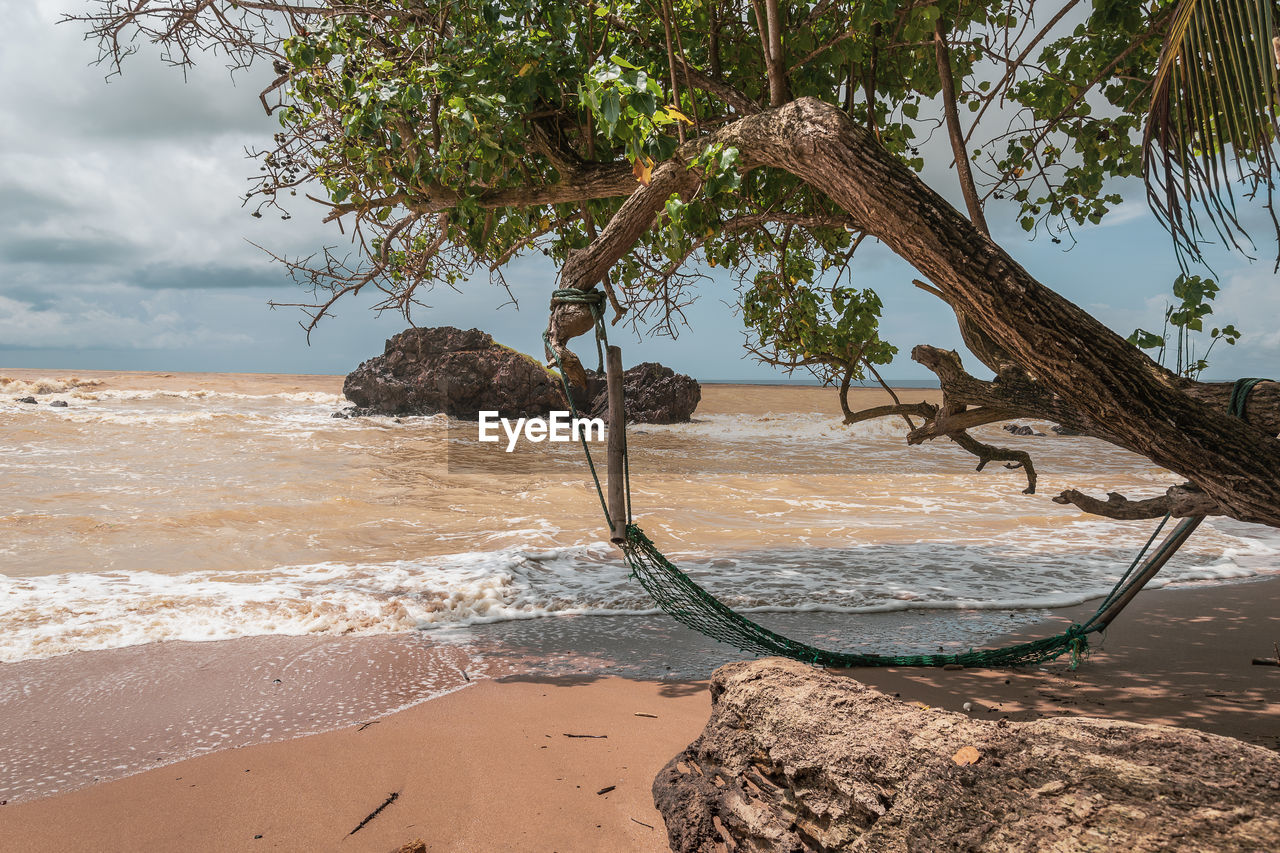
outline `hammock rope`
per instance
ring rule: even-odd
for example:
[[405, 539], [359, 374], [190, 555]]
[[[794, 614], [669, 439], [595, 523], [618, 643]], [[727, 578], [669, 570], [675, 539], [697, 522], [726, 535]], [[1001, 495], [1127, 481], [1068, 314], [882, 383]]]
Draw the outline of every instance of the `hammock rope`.
[[[664, 612], [685, 626], [708, 637], [756, 655], [777, 655], [820, 666], [839, 668], [888, 666], [901, 667], [938, 667], [956, 664], [967, 667], [1009, 667], [1048, 662], [1069, 653], [1073, 670], [1089, 653], [1088, 635], [1103, 631], [1122, 607], [1159, 571], [1203, 520], [1203, 516], [1183, 519], [1148, 559], [1144, 559], [1171, 516], [1167, 513], [1089, 620], [1069, 626], [1062, 634], [998, 648], [936, 654], [882, 654], [826, 650], [782, 635], [760, 625], [720, 601], [667, 558], [632, 519], [629, 461], [623, 444], [626, 506], [625, 538], [618, 544], [631, 574]], [[597, 290], [556, 289], [550, 304], [579, 304], [588, 306], [595, 320], [597, 345], [603, 374], [603, 343], [607, 346], [603, 318], [604, 293]], [[610, 531], [615, 529], [603, 487], [584, 432], [578, 436]], [[1250, 391], [1263, 379], [1238, 379], [1230, 399], [1229, 414], [1243, 418]], [[579, 416], [558, 352], [550, 345], [549, 332], [543, 332], [544, 346], [553, 356], [573, 417]]]

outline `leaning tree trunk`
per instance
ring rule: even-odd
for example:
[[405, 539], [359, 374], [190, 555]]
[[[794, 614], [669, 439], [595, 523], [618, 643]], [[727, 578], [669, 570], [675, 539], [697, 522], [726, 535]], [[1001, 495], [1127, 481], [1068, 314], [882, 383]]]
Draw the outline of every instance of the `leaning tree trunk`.
[[[690, 143], [654, 172], [652, 184], [635, 191], [593, 243], [570, 258], [562, 271], [562, 287], [591, 288], [649, 227], [670, 193], [691, 194], [699, 181], [686, 167], [693, 154], [710, 140], [738, 147], [743, 166], [781, 168], [821, 190], [852, 217], [856, 227], [878, 238], [932, 281], [954, 308], [969, 317], [1002, 345], [1047, 395], [1072, 411], [1074, 419], [1096, 425], [1106, 438], [1192, 480], [1209, 498], [1218, 512], [1246, 521], [1280, 526], [1280, 445], [1265, 428], [1229, 416], [1223, 406], [1203, 401], [1221, 395], [1187, 393], [1194, 386], [1154, 362], [1092, 316], [1039, 282], [835, 106], [807, 97], [772, 110], [745, 117], [707, 138]], [[551, 316], [552, 347], [565, 354], [564, 343], [591, 327], [578, 306], [555, 306]]]

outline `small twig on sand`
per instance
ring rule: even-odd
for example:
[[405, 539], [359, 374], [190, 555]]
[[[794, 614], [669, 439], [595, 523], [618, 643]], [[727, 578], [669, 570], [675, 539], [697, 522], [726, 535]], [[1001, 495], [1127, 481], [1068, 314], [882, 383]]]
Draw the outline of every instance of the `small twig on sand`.
[[605, 739], [609, 736], [605, 735], [582, 734], [562, 733], [564, 737], [572, 738], [595, 739]]
[[372, 720], [374, 721], [365, 722], [359, 725], [357, 732], [361, 732], [373, 725], [377, 724], [380, 720]]
[[383, 803], [361, 821], [348, 835], [348, 837], [355, 834], [363, 828], [399, 797], [399, 791], [390, 794]]
[[657, 718], [656, 714], [638, 712], [633, 715], [637, 717], [653, 718]]
[[1280, 658], [1252, 658], [1251, 665], [1270, 666], [1280, 666]]
[[460, 668], [460, 671], [464, 678], [467, 683], [470, 683], [470, 679], [468, 674], [465, 669]]
[[633, 818], [628, 818], [633, 822], [651, 829], [655, 829], [652, 825], [638, 820], [632, 817]]
[[597, 795], [603, 795], [612, 791], [616, 789], [616, 785], [610, 785], [596, 792]]

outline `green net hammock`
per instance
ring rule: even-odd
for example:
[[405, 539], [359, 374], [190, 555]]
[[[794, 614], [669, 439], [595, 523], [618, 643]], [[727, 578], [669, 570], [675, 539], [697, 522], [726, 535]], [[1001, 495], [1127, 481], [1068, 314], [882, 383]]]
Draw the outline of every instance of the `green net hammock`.
[[[618, 543], [633, 578], [638, 581], [661, 609], [680, 623], [712, 639], [756, 655], [777, 655], [820, 666], [839, 668], [888, 666], [901, 667], [940, 667], [953, 664], [968, 667], [1008, 667], [1041, 663], [1070, 654], [1073, 669], [1089, 652], [1088, 635], [1104, 630], [1111, 620], [1176, 552], [1201, 522], [1204, 516], [1182, 519], [1148, 558], [1148, 551], [1171, 517], [1165, 516], [1092, 616], [1057, 635], [1003, 647], [950, 654], [884, 654], [827, 650], [781, 635], [755, 622], [721, 602], [666, 557], [637, 524], [632, 523], [629, 461], [623, 446], [626, 506], [625, 537]], [[607, 337], [602, 319], [604, 294], [599, 291], [554, 290], [551, 303], [585, 304], [596, 319], [596, 341], [603, 374], [603, 344], [607, 346]], [[1242, 417], [1249, 392], [1261, 379], [1238, 379], [1229, 405], [1230, 414]], [[584, 436], [580, 442], [609, 528], [615, 530], [592, 454]], [[554, 357], [573, 416], [579, 415], [558, 354], [544, 333], [544, 344]]]

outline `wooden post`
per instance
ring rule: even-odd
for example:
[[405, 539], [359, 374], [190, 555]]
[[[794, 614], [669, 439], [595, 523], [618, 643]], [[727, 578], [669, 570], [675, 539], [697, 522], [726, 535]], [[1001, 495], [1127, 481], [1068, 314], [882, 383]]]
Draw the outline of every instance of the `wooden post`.
[[1137, 580], [1132, 584], [1125, 594], [1115, 601], [1097, 619], [1098, 629], [1105, 628], [1136, 595], [1160, 570], [1185, 542], [1205, 518], [1204, 516], [1192, 516], [1182, 520], [1160, 545], [1154, 553], [1141, 568]]
[[627, 518], [626, 511], [624, 459], [626, 447], [622, 357], [620, 347], [609, 346], [607, 350], [606, 367], [608, 410], [607, 465], [607, 493], [609, 514], [613, 524], [610, 536], [612, 543], [617, 544], [625, 543]]

